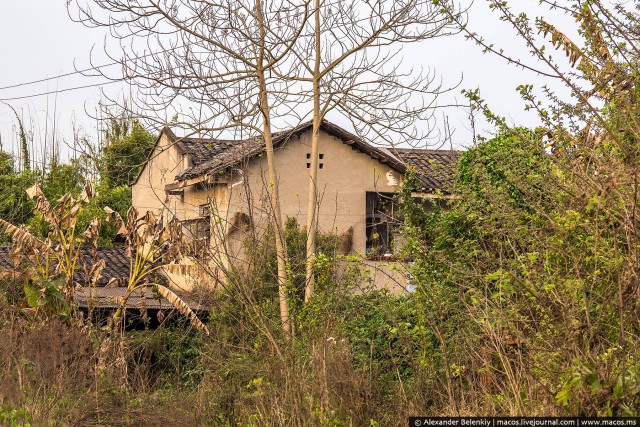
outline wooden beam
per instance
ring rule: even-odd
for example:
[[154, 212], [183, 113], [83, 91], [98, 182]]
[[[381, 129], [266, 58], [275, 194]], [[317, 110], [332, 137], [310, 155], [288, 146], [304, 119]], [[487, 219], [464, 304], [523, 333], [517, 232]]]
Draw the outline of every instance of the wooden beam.
[[219, 176], [212, 177], [205, 175], [200, 176], [182, 181], [176, 181], [172, 183], [165, 185], [165, 191], [171, 191], [184, 188], [205, 182], [211, 184], [224, 184], [228, 183], [228, 179], [225, 177], [217, 177]]

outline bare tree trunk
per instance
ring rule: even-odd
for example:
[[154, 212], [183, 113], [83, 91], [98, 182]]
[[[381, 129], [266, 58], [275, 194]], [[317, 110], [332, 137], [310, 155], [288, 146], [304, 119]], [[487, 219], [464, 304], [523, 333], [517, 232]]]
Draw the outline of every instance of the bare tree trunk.
[[[270, 195], [271, 199], [276, 249], [280, 312], [282, 326], [286, 336], [289, 337], [293, 334], [293, 324], [290, 318], [289, 307], [287, 297], [287, 285], [288, 281], [287, 270], [288, 258], [283, 236], [283, 223], [279, 197], [278, 180], [275, 166], [270, 122], [268, 116], [268, 107], [267, 105], [264, 125], [265, 133], [264, 139], [267, 157]], [[266, 98], [266, 92], [262, 91], [261, 97]]]
[[305, 293], [305, 302], [308, 302], [314, 293], [315, 283], [313, 267], [316, 251], [317, 207], [317, 187], [319, 131], [322, 118], [320, 110], [320, 13], [320, 0], [315, 0], [314, 20], [315, 30], [315, 60], [312, 80], [313, 86], [313, 119], [312, 140], [308, 199], [307, 222], [306, 286]]
[[293, 326], [290, 316], [287, 295], [287, 285], [288, 281], [287, 272], [288, 257], [287, 256], [286, 245], [283, 238], [283, 223], [280, 203], [278, 178], [275, 165], [270, 116], [270, 108], [268, 98], [267, 85], [264, 73], [263, 63], [265, 51], [265, 27], [262, 19], [261, 0], [256, 0], [257, 18], [260, 30], [260, 49], [257, 64], [257, 74], [260, 91], [260, 102], [263, 119], [263, 134], [267, 160], [269, 181], [268, 185], [271, 201], [271, 209], [275, 240], [277, 261], [277, 270], [279, 294], [280, 315], [283, 329], [287, 338], [291, 338], [293, 331]]

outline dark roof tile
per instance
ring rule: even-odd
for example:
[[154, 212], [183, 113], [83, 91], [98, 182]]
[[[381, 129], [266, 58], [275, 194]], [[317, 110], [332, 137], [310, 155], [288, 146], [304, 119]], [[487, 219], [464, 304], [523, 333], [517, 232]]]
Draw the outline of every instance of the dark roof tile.
[[[100, 247], [96, 248], [88, 246], [89, 247], [82, 247], [76, 272], [73, 280], [81, 285], [86, 285], [87, 281], [85, 272], [88, 272], [93, 265], [101, 260], [105, 260], [105, 266], [96, 285], [98, 287], [106, 287], [113, 279], [117, 280], [121, 283], [127, 283], [130, 271], [130, 260], [127, 255], [125, 247]], [[0, 269], [14, 270], [16, 268], [13, 263], [11, 255], [11, 247], [4, 246], [0, 248]], [[159, 275], [156, 279], [161, 283], [166, 283], [167, 279], [163, 276]]]
[[419, 180], [423, 186], [422, 190], [431, 191], [435, 190], [450, 191], [455, 179], [455, 171], [461, 152], [449, 150], [402, 149], [396, 149], [395, 151], [405, 164], [412, 166], [416, 169]]
[[90, 247], [82, 247], [77, 270], [74, 276], [74, 281], [84, 286], [87, 281], [85, 271], [89, 271], [92, 265], [93, 265], [101, 260], [105, 260], [105, 266], [98, 281], [97, 286], [102, 287], [106, 286], [112, 279], [127, 282], [129, 277], [130, 269], [130, 260], [126, 253], [126, 247], [100, 247], [96, 248]]

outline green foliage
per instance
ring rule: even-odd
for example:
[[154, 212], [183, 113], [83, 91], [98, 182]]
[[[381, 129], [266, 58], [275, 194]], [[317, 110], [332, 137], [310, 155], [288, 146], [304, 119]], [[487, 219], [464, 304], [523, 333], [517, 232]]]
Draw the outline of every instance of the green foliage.
[[[448, 376], [446, 387], [453, 396], [484, 384], [484, 393], [498, 393], [502, 398], [490, 400], [499, 413], [534, 413], [541, 410], [539, 402], [550, 399], [559, 405], [551, 411], [561, 414], [630, 415], [639, 404], [634, 374], [640, 368], [638, 351], [620, 345], [621, 331], [637, 330], [638, 322], [620, 314], [632, 308], [618, 305], [622, 268], [631, 255], [625, 240], [624, 223], [611, 214], [615, 201], [605, 195], [592, 193], [572, 176], [559, 172], [576, 159], [574, 151], [569, 158], [548, 155], [535, 133], [518, 129], [498, 136], [463, 155], [458, 170], [457, 189], [459, 196], [444, 210], [434, 206], [426, 213], [419, 209], [420, 203], [410, 198], [409, 188], [403, 190], [408, 250], [415, 259], [411, 271], [417, 289], [415, 297], [423, 309], [417, 323], [424, 326], [424, 372], [434, 381]], [[603, 150], [599, 160], [609, 158]], [[408, 175], [406, 184], [415, 179]]]
[[30, 159], [30, 155], [29, 151], [28, 146], [27, 134], [25, 130], [23, 120], [13, 106], [5, 103], [13, 112], [18, 123], [18, 135], [20, 143], [20, 149], [22, 161], [22, 172], [28, 172], [31, 166]]
[[[296, 219], [290, 216], [286, 221], [284, 234], [288, 252], [289, 259], [290, 279], [295, 290], [294, 306], [300, 306], [304, 299], [306, 251], [306, 229], [300, 227]], [[316, 271], [316, 283], [317, 291], [321, 292], [332, 286], [334, 274], [335, 263], [337, 256], [337, 250], [339, 246], [339, 239], [335, 234], [327, 233], [316, 233], [316, 257], [314, 266]]]
[[35, 283], [31, 280], [24, 284], [24, 291], [26, 302], [29, 307], [37, 310], [41, 308], [50, 313], [56, 313], [63, 319], [68, 319], [71, 315], [71, 309], [59, 290], [63, 287], [64, 282], [64, 278], [57, 278], [59, 279]]
[[137, 121], [133, 121], [130, 129], [126, 128], [122, 129], [119, 127], [114, 129], [112, 133], [113, 139], [109, 146], [105, 149], [102, 158], [100, 172], [103, 180], [111, 187], [115, 187], [128, 186], [136, 178], [145, 162], [155, 142], [155, 137], [149, 132]]
[[70, 193], [76, 198], [82, 190], [85, 183], [86, 172], [78, 161], [72, 159], [68, 164], [62, 163], [54, 163], [47, 172], [41, 187], [47, 199], [53, 202], [59, 199], [66, 193]]
[[0, 406], [0, 425], [10, 427], [31, 427], [30, 418], [26, 412], [23, 408], [18, 409], [14, 408], [9, 405], [4, 404]]
[[153, 371], [146, 374], [149, 375], [148, 381], [158, 383], [151, 386], [172, 387], [180, 386], [187, 388], [195, 388], [200, 382], [207, 371], [201, 361], [202, 341], [198, 334], [191, 332], [185, 327], [176, 326], [168, 328], [160, 328], [156, 330], [140, 331], [133, 335], [128, 343], [130, 370], [134, 370], [135, 366], [148, 365], [153, 367]]
[[[26, 224], [32, 215], [33, 204], [27, 200], [25, 189], [34, 184], [38, 178], [36, 172], [28, 170], [21, 172], [16, 171], [14, 165], [14, 158], [11, 154], [4, 152], [0, 152], [0, 193], [2, 197], [0, 200], [0, 217], [14, 224]], [[6, 236], [1, 237], [6, 243]]]
[[482, 197], [484, 192], [493, 191], [503, 192], [511, 202], [523, 208], [527, 208], [525, 199], [528, 195], [526, 186], [530, 186], [544, 177], [545, 168], [549, 168], [549, 163], [545, 157], [540, 136], [526, 129], [513, 129], [499, 135], [464, 153], [459, 162], [457, 180], [460, 187], [470, 192], [474, 193], [475, 197]]
[[[301, 307], [304, 300], [306, 252], [306, 229], [300, 227], [295, 217], [288, 217], [285, 225], [284, 236], [286, 241], [289, 261], [289, 292], [290, 302], [294, 311]], [[248, 256], [252, 260], [250, 273], [267, 286], [259, 288], [261, 292], [266, 292], [265, 296], [272, 297], [277, 289], [277, 262], [272, 228], [267, 230], [259, 237], [250, 236], [244, 243]], [[335, 285], [336, 263], [338, 257], [339, 238], [335, 234], [327, 233], [316, 233], [316, 256], [315, 263], [317, 286], [319, 292], [325, 291]]]

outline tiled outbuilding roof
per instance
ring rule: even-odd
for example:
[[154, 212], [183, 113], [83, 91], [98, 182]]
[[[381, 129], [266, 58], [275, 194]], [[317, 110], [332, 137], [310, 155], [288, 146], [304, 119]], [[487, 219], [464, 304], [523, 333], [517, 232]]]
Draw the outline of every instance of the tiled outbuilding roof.
[[[119, 308], [124, 297], [128, 290], [126, 287], [101, 288], [94, 288], [84, 287], [76, 291], [75, 295], [76, 301], [80, 307], [101, 308]], [[133, 291], [127, 300], [126, 307], [139, 309], [144, 308], [152, 310], [162, 310], [173, 309], [174, 307], [170, 302], [155, 292], [153, 287], [149, 286]], [[187, 303], [191, 309], [197, 312], [206, 311], [206, 307], [186, 295], [180, 295], [181, 299]]]
[[105, 260], [105, 266], [97, 283], [96, 286], [103, 287], [107, 285], [111, 280], [115, 279], [124, 282], [128, 281], [130, 270], [130, 260], [126, 253], [126, 247], [100, 247], [96, 248], [90, 247], [82, 247], [78, 265], [78, 269], [74, 277], [74, 281], [82, 285], [87, 282], [85, 272], [89, 270], [93, 265], [101, 260]]
[[[77, 269], [74, 275], [74, 281], [82, 286], [87, 284], [86, 274], [92, 266], [101, 260], [105, 260], [105, 265], [96, 284], [97, 287], [104, 287], [111, 283], [113, 284], [115, 279], [119, 283], [127, 283], [130, 271], [130, 260], [127, 255], [125, 247], [100, 247], [96, 248], [88, 246], [80, 248], [80, 254]], [[0, 248], [0, 269], [13, 270], [18, 266], [14, 266], [10, 247], [4, 246]], [[156, 278], [159, 283], [167, 283], [166, 277], [160, 275]]]
[[[129, 278], [130, 266], [130, 260], [127, 255], [125, 247], [82, 247], [76, 272], [74, 276], [74, 282], [80, 285], [75, 292], [76, 303], [82, 308], [118, 308], [127, 290], [125, 286]], [[126, 302], [126, 309], [140, 309], [143, 304], [148, 309], [172, 309], [173, 307], [170, 302], [154, 293], [151, 286], [141, 290], [135, 291]], [[102, 259], [106, 262], [95, 288], [87, 286], [86, 275], [90, 268]], [[0, 270], [11, 271], [16, 269], [12, 260], [11, 248], [3, 245], [0, 249]], [[199, 312], [206, 311], [205, 307], [189, 299], [188, 295], [181, 293], [180, 297], [187, 302], [192, 309]], [[161, 284], [166, 284], [169, 280], [163, 275], [159, 273], [152, 281]]]
[[[406, 166], [412, 166], [417, 169], [421, 183], [424, 187], [417, 190], [426, 191], [442, 190], [446, 192], [452, 182], [459, 152], [447, 150], [395, 149], [378, 148], [369, 144], [361, 138], [324, 119], [321, 125], [321, 129], [340, 140], [354, 149], [368, 155], [402, 174], [406, 172]], [[176, 143], [184, 153], [191, 155], [192, 165], [176, 177], [178, 181], [221, 172], [265, 151], [264, 145], [261, 139], [256, 137], [244, 140], [227, 140], [188, 138], [177, 138], [169, 131], [168, 136], [175, 139]], [[288, 130], [279, 132], [273, 134], [274, 149], [282, 146], [287, 140], [311, 129], [313, 123], [307, 122]]]
[[395, 151], [404, 163], [415, 168], [424, 190], [430, 191], [439, 190], [448, 191], [454, 183], [456, 166], [460, 155], [460, 151], [444, 150], [404, 149], [396, 149]]

